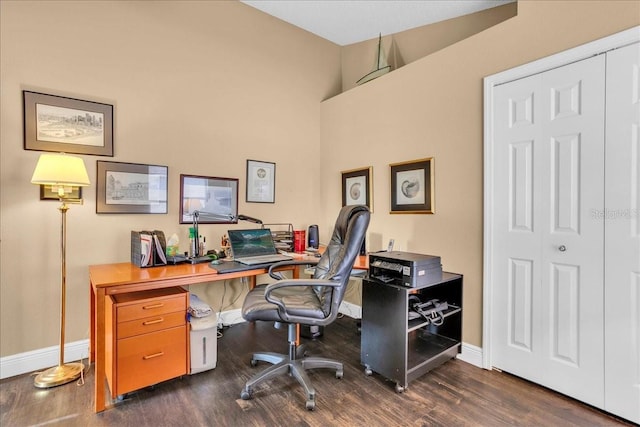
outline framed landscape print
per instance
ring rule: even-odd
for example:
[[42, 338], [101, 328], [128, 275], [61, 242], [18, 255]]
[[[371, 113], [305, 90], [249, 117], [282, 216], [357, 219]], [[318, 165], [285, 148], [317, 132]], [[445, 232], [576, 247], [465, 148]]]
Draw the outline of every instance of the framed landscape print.
[[27, 91], [23, 91], [24, 115], [24, 149], [29, 150], [48, 151], [81, 154], [109, 156], [113, 156], [113, 105]]
[[434, 204], [434, 157], [399, 163], [390, 164], [391, 180], [391, 207], [390, 214], [398, 213], [431, 214], [435, 213]]
[[96, 213], [119, 213], [132, 214], [136, 213], [151, 214], [167, 213], [167, 187], [168, 167], [164, 166], [104, 161], [97, 161]]

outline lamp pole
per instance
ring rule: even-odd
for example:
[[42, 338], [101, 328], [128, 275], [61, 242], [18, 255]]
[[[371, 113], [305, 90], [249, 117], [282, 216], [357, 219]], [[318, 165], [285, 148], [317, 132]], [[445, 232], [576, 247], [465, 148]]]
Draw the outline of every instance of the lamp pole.
[[63, 200], [61, 207], [58, 208], [61, 214], [61, 308], [60, 331], [60, 343], [59, 366], [64, 365], [64, 354], [65, 332], [66, 304], [66, 213], [69, 208]]
[[34, 382], [35, 387], [42, 388], [48, 388], [68, 383], [80, 377], [84, 369], [84, 364], [81, 362], [77, 362], [65, 364], [64, 359], [65, 331], [66, 303], [66, 214], [69, 209], [65, 201], [61, 199], [62, 204], [58, 209], [61, 214], [61, 309], [60, 328], [59, 361], [58, 365], [41, 372], [35, 377]]

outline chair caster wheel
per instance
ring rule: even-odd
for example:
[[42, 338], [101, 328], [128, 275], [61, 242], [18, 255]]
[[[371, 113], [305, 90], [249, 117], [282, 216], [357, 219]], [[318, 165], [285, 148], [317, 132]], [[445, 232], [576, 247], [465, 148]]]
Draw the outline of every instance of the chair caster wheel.
[[313, 400], [307, 400], [306, 403], [306, 409], [310, 411], [314, 410], [315, 408], [315, 401]]
[[258, 361], [252, 358], [250, 362], [250, 364], [253, 368], [254, 367], [258, 365]]
[[343, 370], [338, 370], [335, 375], [337, 379], [342, 379], [344, 374]]
[[250, 400], [252, 395], [251, 391], [245, 388], [245, 389], [242, 390], [241, 395], [241, 399], [246, 400]]
[[402, 386], [398, 384], [396, 384], [395, 388], [395, 392], [398, 393], [403, 393], [405, 391], [405, 387]]

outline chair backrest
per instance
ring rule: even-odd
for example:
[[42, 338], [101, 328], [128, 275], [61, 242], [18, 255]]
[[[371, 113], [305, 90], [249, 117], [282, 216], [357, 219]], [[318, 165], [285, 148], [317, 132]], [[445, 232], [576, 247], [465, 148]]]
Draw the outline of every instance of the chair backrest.
[[328, 316], [328, 321], [334, 320], [338, 313], [338, 309], [343, 299], [355, 259], [359, 255], [360, 249], [364, 240], [370, 217], [369, 209], [365, 206], [359, 205], [355, 206], [346, 206], [341, 209], [337, 218], [331, 239], [316, 266], [313, 278], [340, 282], [340, 286], [336, 288], [319, 287], [315, 288], [316, 293], [321, 300], [324, 313]]

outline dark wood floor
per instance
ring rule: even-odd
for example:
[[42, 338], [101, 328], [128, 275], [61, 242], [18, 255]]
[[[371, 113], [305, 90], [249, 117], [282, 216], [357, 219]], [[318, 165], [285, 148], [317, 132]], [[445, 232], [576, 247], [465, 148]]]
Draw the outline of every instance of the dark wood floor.
[[360, 347], [355, 320], [345, 316], [326, 328], [324, 337], [315, 341], [306, 341], [308, 354], [338, 358], [345, 362], [344, 379], [336, 379], [334, 373], [326, 370], [309, 371], [316, 390], [316, 411], [306, 411], [304, 393], [293, 378], [284, 376], [257, 387], [252, 400], [242, 401], [239, 396], [245, 380], [267, 364], [250, 367], [250, 353], [255, 350], [283, 351], [286, 347], [286, 330], [275, 330], [270, 323], [240, 324], [225, 330], [223, 337], [218, 340], [218, 367], [214, 370], [173, 380], [127, 395], [126, 399], [100, 414], [92, 413], [94, 377], [92, 369], [87, 373], [85, 385], [69, 384], [47, 390], [35, 389], [31, 375], [26, 374], [0, 381], [0, 425], [4, 427], [44, 425], [69, 426], [264, 426], [566, 426], [622, 426], [630, 424], [559, 394], [504, 373], [483, 370], [461, 361], [452, 360], [411, 383], [403, 394], [394, 392], [394, 384], [379, 375], [366, 376], [360, 362]]

